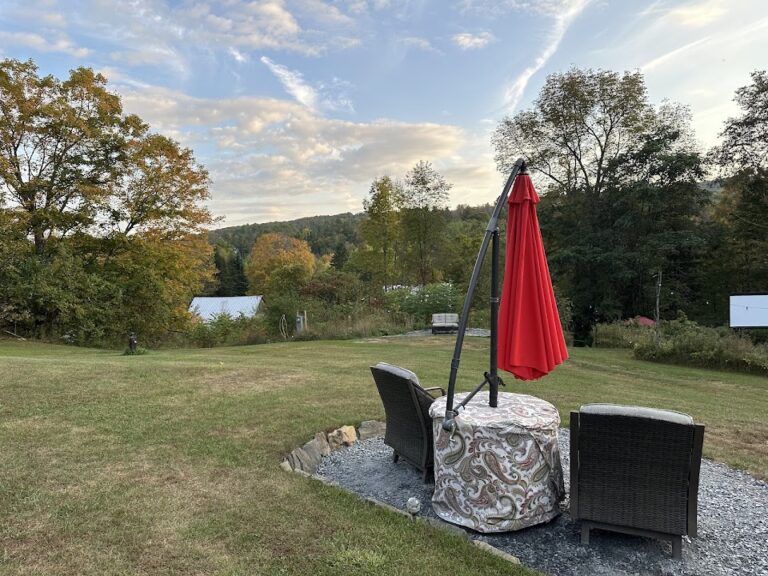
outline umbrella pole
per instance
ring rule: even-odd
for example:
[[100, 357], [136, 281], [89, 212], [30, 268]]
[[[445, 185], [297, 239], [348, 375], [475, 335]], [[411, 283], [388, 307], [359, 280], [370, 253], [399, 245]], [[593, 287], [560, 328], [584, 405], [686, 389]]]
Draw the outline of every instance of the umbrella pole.
[[450, 430], [453, 425], [453, 420], [456, 415], [453, 404], [456, 380], [466, 327], [472, 302], [477, 286], [483, 262], [494, 231], [497, 231], [497, 222], [516, 177], [525, 163], [521, 157], [515, 162], [509, 177], [499, 198], [488, 224], [473, 270], [467, 294], [464, 303], [458, 329], [454, 352], [451, 365], [446, 403], [446, 413], [443, 424], [443, 429]]
[[499, 381], [497, 373], [497, 352], [498, 330], [498, 316], [499, 300], [498, 287], [499, 265], [499, 232], [498, 227], [492, 232], [492, 262], [491, 267], [490, 326], [491, 333], [490, 340], [490, 367], [488, 380], [489, 384], [489, 406], [495, 409], [498, 405], [498, 391]]

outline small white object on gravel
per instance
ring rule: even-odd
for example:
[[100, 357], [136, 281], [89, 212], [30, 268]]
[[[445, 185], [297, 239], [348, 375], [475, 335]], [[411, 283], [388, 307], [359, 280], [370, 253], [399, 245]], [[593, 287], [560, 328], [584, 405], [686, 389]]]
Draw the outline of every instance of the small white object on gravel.
[[[602, 531], [593, 531], [589, 546], [580, 545], [579, 526], [571, 521], [564, 502], [564, 513], [552, 522], [516, 532], [490, 535], [468, 531], [471, 538], [486, 542], [520, 559], [522, 563], [543, 572], [559, 576], [732, 576], [768, 576], [768, 484], [722, 464], [702, 460], [698, 508], [698, 537], [683, 543], [683, 560], [671, 559], [671, 545], [666, 542]], [[391, 450], [380, 437], [360, 442], [324, 457], [316, 474], [362, 497], [374, 498], [406, 511], [409, 498], [421, 501], [421, 517], [437, 518], [431, 506], [432, 484], [423, 483], [421, 473], [403, 461], [393, 463]], [[568, 488], [569, 430], [560, 429], [559, 441], [566, 483]]]

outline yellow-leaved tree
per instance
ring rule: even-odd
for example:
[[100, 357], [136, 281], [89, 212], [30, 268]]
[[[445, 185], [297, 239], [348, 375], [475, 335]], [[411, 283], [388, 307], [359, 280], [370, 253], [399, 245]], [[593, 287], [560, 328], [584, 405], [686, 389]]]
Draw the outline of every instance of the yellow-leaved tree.
[[316, 268], [315, 258], [307, 242], [278, 233], [268, 233], [259, 237], [254, 243], [246, 266], [246, 274], [249, 286], [249, 293], [261, 295], [267, 291], [270, 276], [282, 268], [293, 267], [298, 274], [296, 281], [304, 284], [309, 281]]

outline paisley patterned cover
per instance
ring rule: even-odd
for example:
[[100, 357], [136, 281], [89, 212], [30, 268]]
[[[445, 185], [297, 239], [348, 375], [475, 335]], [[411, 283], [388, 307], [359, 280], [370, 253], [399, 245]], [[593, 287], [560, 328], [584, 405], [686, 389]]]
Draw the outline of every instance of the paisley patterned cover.
[[[443, 430], [446, 397], [438, 398], [430, 408], [434, 433], [435, 490], [432, 499], [434, 511], [444, 520], [486, 533], [517, 530], [548, 521], [560, 514], [559, 503], [564, 497], [563, 475], [557, 439], [560, 418], [555, 406], [531, 395], [499, 393], [498, 408], [489, 408], [487, 392], [480, 392], [473, 398], [455, 419], [456, 426], [453, 432]], [[467, 393], [454, 395], [457, 405]]]

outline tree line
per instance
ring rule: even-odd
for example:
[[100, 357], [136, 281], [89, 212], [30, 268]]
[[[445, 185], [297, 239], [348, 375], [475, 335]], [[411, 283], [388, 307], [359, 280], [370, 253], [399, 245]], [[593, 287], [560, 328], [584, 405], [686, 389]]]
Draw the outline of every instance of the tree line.
[[[360, 214], [345, 214], [206, 231], [214, 222], [204, 203], [209, 198], [209, 176], [190, 150], [152, 131], [139, 117], [123, 113], [118, 96], [107, 90], [105, 78], [84, 67], [72, 71], [66, 80], [40, 76], [33, 61], [2, 60], [0, 70], [0, 328], [8, 332], [92, 343], [117, 341], [133, 330], [151, 342], [190, 328], [187, 306], [193, 294], [265, 295], [270, 323], [307, 305], [329, 320], [388, 311], [386, 294], [397, 288], [449, 284], [453, 293], [464, 293], [492, 206], [448, 208], [451, 185], [428, 161], [417, 162], [406, 174], [374, 177]], [[654, 313], [659, 278], [663, 278], [659, 299], [661, 316], [668, 319], [681, 310], [693, 319], [711, 326], [726, 323], [729, 294], [766, 291], [768, 279], [768, 74], [759, 70], [735, 95], [741, 113], [725, 122], [719, 145], [704, 151], [696, 141], [689, 110], [680, 104], [651, 105], [642, 74], [573, 69], [549, 76], [531, 108], [502, 119], [491, 137], [499, 169], [507, 172], [517, 157], [525, 157], [541, 197], [539, 216], [559, 304], [566, 310], [577, 340], [586, 342], [595, 323]], [[475, 305], [480, 310], [487, 306], [488, 275], [484, 273]], [[422, 310], [430, 297], [446, 305], [439, 289], [426, 290]]]
[[[683, 105], [666, 102], [657, 107], [650, 103], [642, 74], [574, 69], [549, 76], [533, 106], [501, 121], [491, 137], [500, 171], [507, 172], [518, 157], [525, 157], [540, 192], [539, 217], [558, 298], [567, 311], [576, 340], [588, 343], [593, 325], [641, 315], [654, 317], [657, 299], [661, 318], [674, 318], [680, 310], [699, 323], [713, 325], [727, 324], [729, 294], [768, 291], [768, 75], [763, 70], [752, 73], [751, 83], [735, 92], [741, 114], [725, 121], [719, 144], [707, 151], [696, 140], [689, 109]], [[356, 237], [344, 241], [344, 257], [337, 262], [338, 269], [351, 274], [375, 292], [396, 285], [416, 286], [445, 281], [465, 290], [490, 207], [446, 209], [450, 185], [428, 162], [421, 162], [401, 179], [383, 175], [372, 182]], [[476, 306], [486, 306], [487, 278], [485, 274]]]

